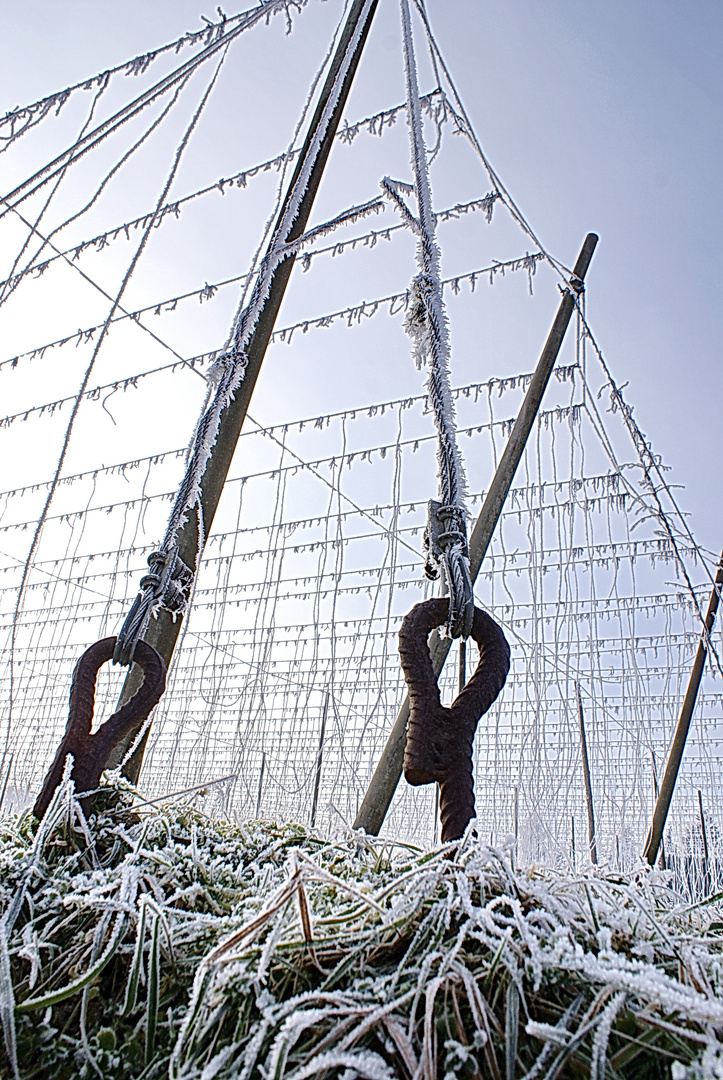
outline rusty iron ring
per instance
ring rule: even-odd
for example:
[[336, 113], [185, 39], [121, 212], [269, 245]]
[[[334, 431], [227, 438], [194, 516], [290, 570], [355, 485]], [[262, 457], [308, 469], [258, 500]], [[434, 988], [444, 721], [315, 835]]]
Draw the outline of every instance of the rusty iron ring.
[[500, 627], [489, 615], [475, 606], [472, 636], [480, 649], [480, 659], [475, 672], [449, 708], [442, 706], [427, 639], [431, 630], [446, 622], [449, 604], [447, 596], [418, 603], [404, 618], [399, 635], [400, 658], [408, 688], [410, 707], [404, 763], [405, 779], [414, 786], [436, 782], [440, 783], [440, 813], [443, 842], [459, 839], [475, 813], [474, 785], [472, 764], [473, 742], [479, 719], [491, 706], [503, 688], [510, 667], [510, 648]]
[[[117, 639], [110, 636], [97, 642], [83, 653], [74, 670], [70, 696], [69, 718], [64, 735], [35, 804], [33, 813], [38, 820], [42, 819], [54, 793], [62, 779], [67, 757], [72, 754], [73, 764], [70, 775], [75, 782], [75, 790], [80, 793], [94, 791], [114, 749], [138, 724], [143, 722], [160, 699], [165, 689], [166, 667], [162, 658], [152, 646], [141, 640], [137, 644], [133, 659], [144, 671], [144, 681], [133, 697], [91, 734], [94, 710], [97, 675], [101, 666], [112, 659]], [[84, 812], [88, 812], [90, 799], [80, 800]]]

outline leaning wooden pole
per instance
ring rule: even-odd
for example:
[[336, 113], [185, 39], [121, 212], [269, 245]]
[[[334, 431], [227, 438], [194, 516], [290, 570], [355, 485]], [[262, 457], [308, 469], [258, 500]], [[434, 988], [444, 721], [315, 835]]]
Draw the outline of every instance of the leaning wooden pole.
[[[269, 243], [269, 252], [296, 240], [304, 233], [377, 6], [379, 0], [354, 0], [332, 62], [282, 207]], [[275, 324], [295, 260], [293, 251], [277, 267], [273, 275], [267, 298], [262, 307], [252, 336], [245, 351], [247, 363], [243, 382], [221, 416], [216, 441], [200, 484], [200, 507], [206, 535], [209, 534], [255, 386]], [[182, 619], [163, 610], [150, 623], [144, 637], [169, 664], [181, 629]], [[192, 513], [177, 535], [178, 555], [194, 572], [198, 569], [199, 541], [197, 515]], [[309, 179], [296, 216], [287, 234], [281, 236], [282, 226], [298, 179], [310, 167]], [[347, 57], [347, 52], [356, 37], [356, 44], [343, 80], [333, 112], [321, 139], [317, 138], [325, 110]], [[124, 775], [134, 784], [138, 780], [148, 733], [123, 768]], [[121, 704], [134, 694], [141, 680], [141, 673], [135, 664], [126, 679], [121, 696]], [[120, 764], [138, 733], [137, 728], [115, 751], [108, 767]]]
[[707, 657], [711, 632], [713, 627], [723, 585], [723, 556], [722, 552], [708, 606], [703, 629], [699, 641], [685, 696], [662, 782], [658, 791], [652, 821], [643, 854], [650, 865], [654, 866], [661, 843], [688, 734]]
[[[514, 426], [469, 540], [470, 576], [473, 583], [478, 574], [511, 486], [558, 355], [598, 239], [592, 232], [586, 238], [574, 268], [568, 287], [564, 290], [560, 305]], [[409, 716], [409, 699], [407, 695], [399, 712], [354, 823], [354, 828], [363, 829], [370, 835], [378, 835], [402, 773], [407, 724]], [[434, 630], [429, 643], [435, 673], [439, 676], [451, 646], [451, 640], [442, 638]]]

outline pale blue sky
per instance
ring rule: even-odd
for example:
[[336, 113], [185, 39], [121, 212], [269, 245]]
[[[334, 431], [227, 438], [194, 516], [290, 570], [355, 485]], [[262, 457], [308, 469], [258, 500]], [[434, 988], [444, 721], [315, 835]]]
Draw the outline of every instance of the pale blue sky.
[[[587, 230], [597, 231], [602, 239], [589, 278], [589, 316], [617, 380], [626, 382], [639, 421], [687, 491], [683, 498], [702, 543], [717, 550], [723, 540], [723, 522], [716, 482], [723, 445], [720, 416], [723, 375], [720, 353], [722, 331], [718, 254], [723, 244], [719, 206], [723, 7], [714, 2], [529, 0], [427, 0], [431, 22], [489, 158], [546, 246], [558, 258], [571, 263]], [[0, 111], [25, 103], [200, 26], [199, 12], [215, 17], [213, 4], [204, 10], [197, 0], [104, 0], [42, 0], [22, 5], [0, 2], [4, 41], [0, 83]], [[262, 107], [271, 132], [278, 117], [289, 123], [288, 101], [298, 102], [317, 57], [342, 7], [336, 0], [312, 1], [287, 40], [280, 25], [271, 29], [247, 63], [258, 64], [259, 99], [238, 100], [238, 121]], [[366, 74], [349, 106], [349, 116], [401, 101], [401, 66], [398, 50], [398, 4], [382, 0], [366, 60]], [[230, 162], [282, 148], [288, 129], [265, 144], [263, 131], [247, 138], [243, 152], [233, 146], [234, 118], [226, 111]], [[368, 395], [384, 396], [384, 377], [370, 372]], [[510, 368], [529, 370], [534, 356], [509, 357]], [[539, 326], [553, 317], [553, 293]]]

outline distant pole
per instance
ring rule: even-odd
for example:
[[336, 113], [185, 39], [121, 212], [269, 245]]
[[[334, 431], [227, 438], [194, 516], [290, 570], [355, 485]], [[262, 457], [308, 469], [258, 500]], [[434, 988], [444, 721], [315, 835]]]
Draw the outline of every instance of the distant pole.
[[258, 820], [260, 816], [260, 812], [262, 792], [265, 769], [266, 753], [262, 752], [261, 764], [260, 769], [257, 793], [255, 818]]
[[[506, 446], [497, 468], [469, 541], [470, 577], [474, 584], [500, 517], [558, 355], [598, 239], [597, 235], [590, 233], [585, 239], [567, 288], [563, 292], [559, 308]], [[354, 823], [355, 829], [364, 829], [367, 834], [378, 835], [402, 773], [407, 724], [409, 716], [409, 699], [406, 695]], [[451, 639], [442, 639], [435, 630], [430, 636], [430, 650], [435, 674], [440, 675], [451, 646]]]
[[311, 815], [311, 828], [315, 827], [316, 816], [321, 776], [326, 723], [328, 711], [330, 695], [327, 690], [325, 697], [322, 714], [319, 743], [317, 755]]
[[706, 826], [705, 825], [705, 819], [702, 801], [702, 794], [699, 788], [697, 793], [703, 845], [704, 855], [704, 872], [703, 876], [704, 884], [704, 888], [707, 895], [710, 891], [709, 854]]
[[0, 809], [2, 808], [8, 784], [14, 757], [14, 752], [10, 756], [4, 779], [2, 790], [0, 794]]
[[513, 815], [514, 841], [514, 859], [516, 865], [518, 862], [518, 848], [519, 826], [519, 787], [515, 785], [514, 792]]
[[[652, 773], [653, 779], [654, 795], [657, 803], [659, 796], [659, 789], [657, 775], [657, 768], [654, 751], [651, 750]], [[664, 841], [662, 834], [661, 833], [660, 848], [660, 859], [659, 864], [661, 869], [666, 870], [666, 863]], [[650, 865], [654, 865], [653, 861]]]
[[704, 856], [707, 864], [709, 856], [706, 827], [702, 802], [702, 794], [699, 788], [697, 794], [698, 798], [699, 810], [703, 843], [704, 851]]
[[[294, 172], [269, 243], [269, 253], [298, 239], [305, 230], [379, 0], [353, 0], [352, 4]], [[205, 533], [209, 534], [254, 389], [286, 290], [295, 259], [293, 251], [274, 270], [268, 295], [259, 313], [254, 331], [245, 350], [247, 362], [244, 378], [234, 396], [221, 415], [216, 440], [200, 483], [199, 501]], [[159, 652], [168, 667], [180, 632], [182, 619], [162, 609], [157, 618], [152, 620], [144, 636]], [[191, 512], [177, 535], [179, 554], [188, 567], [197, 572], [200, 550], [197, 515]], [[148, 731], [121, 771], [133, 783], [138, 782]], [[121, 704], [129, 699], [141, 683], [140, 669], [135, 664], [128, 673], [121, 695]], [[295, 219], [289, 228], [285, 223], [287, 208], [298, 193], [298, 184], [305, 172], [308, 176]], [[138, 733], [136, 728], [115, 751], [109, 763], [109, 768], [121, 763]], [[340, 88], [335, 86], [349, 49], [356, 37], [356, 44]], [[339, 89], [329, 122], [324, 121], [325, 109]]]
[[580, 736], [584, 784], [587, 810], [589, 851], [592, 863], [597, 865], [598, 859], [596, 845], [595, 825], [592, 788], [582, 702], [579, 682], [575, 681], [575, 685]]
[[459, 644], [459, 658], [458, 681], [458, 693], [461, 693], [465, 686], [467, 681], [466, 674], [466, 657], [467, 643], [465, 639], [460, 639]]
[[573, 871], [576, 864], [576, 854], [575, 831], [575, 820], [573, 814], [571, 817], [571, 838], [572, 860]]
[[719, 563], [705, 618], [704, 627], [700, 637], [687, 689], [659, 793], [656, 798], [656, 804], [644, 851], [644, 857], [653, 867], [660, 846], [695, 706], [708, 652], [710, 637], [714, 623], [723, 584], [723, 553]]

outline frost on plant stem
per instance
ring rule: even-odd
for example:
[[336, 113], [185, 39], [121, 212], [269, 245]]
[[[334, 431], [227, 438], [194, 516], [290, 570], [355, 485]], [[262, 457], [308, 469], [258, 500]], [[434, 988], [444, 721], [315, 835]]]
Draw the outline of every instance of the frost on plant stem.
[[[0, 897], [6, 977], [1, 988], [5, 1020], [15, 1019], [6, 1036], [5, 1062], [14, 1043], [20, 1080], [29, 1080], [40, 1059], [48, 1075], [91, 1077], [93, 1061], [104, 1075], [130, 1080], [149, 1066], [157, 1076], [233, 1079], [271, 1076], [390, 1077], [459, 1075], [542, 1076], [568, 1059], [576, 1074], [603, 1077], [633, 1050], [652, 1066], [662, 1053], [680, 1080], [719, 1078], [723, 1051], [722, 947], [716, 906], [686, 909], [653, 871], [627, 883], [599, 872], [582, 877], [512, 867], [507, 852], [487, 848], [471, 833], [453, 849], [424, 853], [346, 831], [343, 836], [320, 836], [291, 823], [213, 821], [187, 805], [129, 811], [132, 794], [124, 791], [125, 808], [94, 814], [81, 830], [71, 789], [58, 795], [36, 834], [27, 815], [0, 822]], [[516, 1055], [506, 1051], [516, 1032]]]

